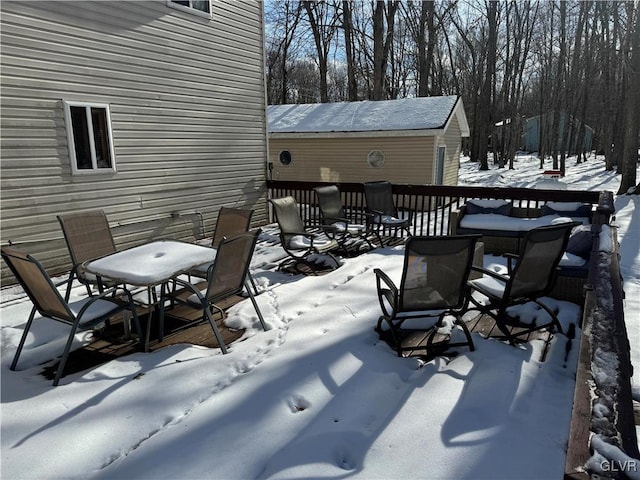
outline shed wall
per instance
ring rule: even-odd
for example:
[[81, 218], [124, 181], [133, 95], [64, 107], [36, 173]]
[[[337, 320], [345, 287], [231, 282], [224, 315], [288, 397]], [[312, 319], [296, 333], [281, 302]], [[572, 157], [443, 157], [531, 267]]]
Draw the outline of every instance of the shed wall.
[[[271, 138], [269, 145], [269, 161], [273, 163], [272, 179], [277, 180], [342, 182], [361, 182], [379, 180], [387, 180], [393, 183], [416, 184], [433, 183], [434, 137], [371, 137], [365, 138], [353, 137], [331, 138]], [[367, 162], [367, 155], [373, 150], [381, 150], [386, 157], [382, 168], [371, 167]], [[282, 165], [278, 158], [282, 150], [288, 150], [292, 156], [292, 163], [288, 166]]]
[[444, 145], [446, 145], [444, 178], [443, 183], [445, 185], [457, 185], [458, 183], [459, 165], [462, 145], [461, 138], [461, 132], [460, 125], [456, 117], [454, 117], [448, 127], [443, 138]]
[[[223, 205], [256, 209], [254, 223], [266, 221], [265, 186], [266, 135], [263, 54], [262, 4], [256, 1], [213, 1], [211, 20], [168, 7], [165, 0], [132, 2], [94, 1], [1, 2], [1, 174], [1, 243], [13, 242], [38, 256], [53, 272], [70, 268], [56, 214], [102, 207], [112, 224], [119, 248], [166, 234], [183, 238], [212, 232], [219, 208]], [[110, 108], [117, 172], [72, 176], [62, 100], [109, 104]], [[171, 220], [171, 211], [186, 214]], [[201, 232], [200, 217], [206, 230]], [[188, 214], [198, 210], [202, 216]]]

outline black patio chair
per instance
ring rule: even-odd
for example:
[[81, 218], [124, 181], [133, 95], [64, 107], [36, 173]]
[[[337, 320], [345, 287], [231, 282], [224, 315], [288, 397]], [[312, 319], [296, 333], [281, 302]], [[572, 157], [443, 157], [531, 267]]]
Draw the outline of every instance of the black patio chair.
[[339, 248], [338, 242], [323, 235], [316, 234], [307, 230], [300, 216], [297, 203], [293, 197], [287, 197], [269, 200], [274, 209], [276, 220], [279, 226], [281, 245], [289, 257], [280, 263], [279, 270], [292, 261], [297, 270], [300, 264], [307, 266], [315, 274], [319, 268], [319, 262], [322, 257], [328, 257], [337, 269], [341, 264], [331, 252]]
[[[53, 283], [43, 267], [34, 257], [10, 248], [2, 248], [1, 255], [33, 304], [32, 309], [9, 370], [15, 370], [28, 334], [37, 313], [44, 317], [66, 324], [71, 327], [68, 338], [53, 381], [53, 386], [57, 386], [62, 375], [71, 349], [76, 332], [90, 330], [122, 311], [127, 310], [131, 313], [135, 327], [141, 343], [144, 347], [144, 338], [142, 334], [135, 306], [130, 292], [123, 288], [115, 287], [105, 290], [99, 295], [89, 296], [81, 300], [68, 303], [62, 296]], [[58, 285], [59, 287], [70, 280], [67, 280]], [[116, 290], [121, 291], [118, 295], [114, 295]]]
[[[462, 317], [469, 303], [470, 290], [467, 282], [471, 269], [475, 246], [481, 235], [412, 237], [406, 241], [403, 270], [399, 289], [383, 270], [375, 269], [378, 297], [382, 313], [377, 323], [376, 330], [383, 339], [387, 336], [400, 357], [406, 352], [424, 350], [427, 356], [443, 353], [451, 347], [466, 346], [473, 352], [474, 345], [469, 331]], [[460, 329], [464, 337], [459, 340], [452, 339], [456, 326]], [[453, 317], [453, 322], [449, 324], [444, 322], [447, 317]], [[412, 326], [404, 327], [405, 323]]]
[[[542, 329], [554, 328], [560, 333], [564, 332], [555, 312], [540, 299], [548, 295], [554, 286], [559, 264], [566, 249], [571, 231], [577, 223], [565, 223], [563, 224], [539, 227], [528, 232], [524, 238], [519, 255], [507, 254], [508, 263], [506, 275], [494, 271], [474, 266], [473, 270], [484, 274], [481, 278], [470, 280], [468, 284], [472, 290], [481, 294], [487, 299], [486, 304], [471, 296], [472, 308], [492, 317], [505, 338], [513, 345], [519, 337], [528, 336], [531, 332]], [[509, 308], [523, 303], [534, 302], [549, 315], [549, 320], [540, 324], [523, 322], [519, 317], [510, 315]]]
[[[335, 239], [339, 244], [342, 249], [346, 250], [347, 244], [350, 240], [363, 240], [371, 250], [373, 247], [368, 237], [372, 234], [370, 227], [371, 222], [366, 220], [364, 224], [358, 223], [351, 218], [346, 214], [339, 189], [337, 185], [328, 185], [314, 188], [317, 197], [321, 215], [322, 228], [329, 237]], [[363, 212], [363, 216], [373, 216]]]
[[363, 185], [367, 210], [371, 215], [370, 219], [371, 225], [379, 240], [381, 245], [383, 245], [381, 234], [388, 230], [393, 232], [394, 237], [398, 237], [398, 235], [401, 231], [405, 231], [409, 236], [411, 235], [409, 227], [412, 223], [414, 214], [413, 210], [407, 209], [403, 209], [404, 215], [400, 215], [400, 211], [395, 205], [392, 192], [392, 186], [390, 182], [386, 181], [365, 182]]

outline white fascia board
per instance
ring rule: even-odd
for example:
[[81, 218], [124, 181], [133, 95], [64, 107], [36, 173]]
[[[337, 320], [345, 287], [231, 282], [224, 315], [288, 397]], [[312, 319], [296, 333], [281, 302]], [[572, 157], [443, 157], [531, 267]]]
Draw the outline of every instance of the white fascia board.
[[461, 133], [461, 137], [470, 137], [470, 129], [466, 115], [461, 97], [458, 98], [452, 112], [447, 121], [445, 128], [445, 130], [449, 128], [450, 123], [455, 115], [458, 121]]
[[420, 136], [427, 137], [444, 135], [445, 129], [430, 129], [426, 130], [401, 130], [379, 131], [338, 132], [268, 132], [269, 138], [273, 139], [286, 138], [290, 139], [297, 138], [368, 138], [391, 137], [415, 137]]

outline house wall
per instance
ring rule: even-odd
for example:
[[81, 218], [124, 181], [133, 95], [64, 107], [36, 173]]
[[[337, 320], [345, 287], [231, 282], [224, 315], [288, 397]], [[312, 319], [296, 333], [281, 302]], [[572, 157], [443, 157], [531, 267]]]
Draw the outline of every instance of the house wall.
[[[196, 234], [211, 235], [220, 206], [255, 208], [254, 224], [266, 221], [265, 185], [266, 134], [263, 51], [262, 3], [249, 0], [212, 1], [212, 18], [205, 18], [170, 8], [165, 0], [132, 2], [96, 1], [1, 2], [1, 198], [1, 238], [3, 245], [11, 242], [42, 259], [49, 270], [60, 271], [71, 267], [56, 216], [68, 212], [100, 208], [106, 211], [119, 249], [160, 235], [189, 239]], [[117, 172], [72, 176], [62, 100], [109, 104]]]
[[[272, 179], [277, 180], [341, 182], [361, 182], [379, 180], [387, 180], [393, 183], [412, 184], [429, 184], [434, 182], [434, 161], [437, 143], [447, 144], [447, 160], [445, 164], [445, 184], [457, 185], [458, 161], [453, 162], [453, 157], [460, 152], [460, 141], [458, 128], [457, 147], [454, 132], [443, 137], [367, 137], [309, 138], [269, 138], [269, 161], [273, 163]], [[367, 156], [371, 150], [381, 150], [386, 157], [382, 168], [371, 167], [367, 162]], [[292, 155], [292, 162], [288, 167], [279, 162], [279, 153], [287, 149]]]
[[[540, 146], [539, 144], [542, 125], [542, 116], [538, 116], [527, 119], [523, 128], [522, 140], [522, 144], [521, 148], [526, 151], [538, 151]], [[582, 147], [586, 152], [592, 149], [593, 131], [590, 126], [586, 126], [582, 143]], [[579, 119], [576, 125], [569, 130], [568, 146], [571, 151], [572, 145], [577, 144], [578, 140], [574, 138], [579, 133]], [[567, 116], [563, 113], [560, 117], [558, 139], [558, 148], [561, 148]], [[554, 114], [549, 114], [545, 116], [548, 123], [548, 129], [552, 127]]]

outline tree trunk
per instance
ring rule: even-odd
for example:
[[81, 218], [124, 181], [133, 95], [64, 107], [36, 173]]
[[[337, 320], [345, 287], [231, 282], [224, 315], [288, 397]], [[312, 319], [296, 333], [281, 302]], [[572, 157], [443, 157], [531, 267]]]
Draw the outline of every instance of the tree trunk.
[[373, 16], [373, 41], [374, 45], [373, 62], [374, 69], [373, 76], [373, 81], [372, 100], [382, 100], [386, 98], [385, 91], [388, 60], [390, 50], [393, 38], [395, 15], [399, 4], [397, 0], [388, 0], [385, 6], [385, 1], [379, 0], [375, 4]]
[[436, 37], [436, 31], [434, 19], [435, 15], [435, 2], [431, 0], [421, 2], [421, 10], [418, 39], [417, 38], [418, 60], [418, 73], [419, 77], [418, 92], [419, 97], [429, 96], [429, 85], [433, 62]]
[[335, 17], [330, 19], [328, 13], [322, 9], [328, 9], [328, 4], [323, 2], [305, 1], [303, 3], [307, 14], [317, 52], [317, 63], [319, 71], [319, 84], [320, 102], [325, 103], [329, 102], [327, 75], [328, 75], [328, 56], [329, 46], [335, 30]]
[[[629, 85], [628, 98], [628, 107], [625, 111], [623, 161], [621, 172], [622, 173], [621, 184], [617, 194], [623, 194], [636, 185], [636, 168], [638, 161], [638, 155], [640, 128], [640, 7], [631, 3], [629, 10], [629, 17], [633, 18], [635, 9], [635, 24], [633, 28], [633, 37], [628, 87]], [[638, 188], [636, 188], [634, 193], [638, 194]]]
[[356, 60], [354, 44], [354, 32], [350, 1], [346, 0], [343, 3], [343, 24], [345, 44], [345, 48], [347, 67], [347, 79], [348, 101], [358, 101], [358, 94], [356, 76]]
[[493, 99], [492, 94], [496, 61], [497, 33], [497, 2], [492, 1], [488, 3], [487, 20], [488, 18], [489, 32], [487, 42], [487, 49], [485, 73], [479, 101], [479, 118], [480, 124], [475, 127], [478, 131], [477, 140], [477, 158], [480, 163], [480, 170], [488, 170], [488, 141], [492, 119], [491, 108]]

